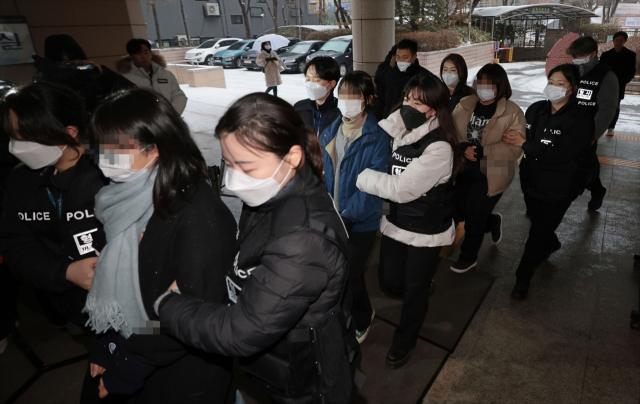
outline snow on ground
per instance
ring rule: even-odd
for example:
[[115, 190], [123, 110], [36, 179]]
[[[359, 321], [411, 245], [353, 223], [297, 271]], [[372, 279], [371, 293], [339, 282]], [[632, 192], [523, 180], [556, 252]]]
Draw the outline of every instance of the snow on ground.
[[[191, 88], [186, 85], [181, 86], [189, 99], [183, 117], [191, 129], [192, 133], [208, 164], [220, 165], [221, 153], [219, 143], [213, 136], [214, 130], [219, 120], [233, 102], [247, 94], [266, 91], [264, 75], [261, 71], [249, 71], [245, 69], [225, 69], [226, 89], [214, 88]], [[545, 66], [544, 62], [523, 62], [502, 64], [508, 74], [513, 92], [511, 100], [515, 102], [525, 111], [529, 105], [544, 98], [542, 91], [546, 85]], [[616, 133], [640, 136], [640, 95], [626, 95], [622, 103], [620, 118], [616, 127]], [[292, 104], [307, 97], [302, 74], [288, 74], [282, 74], [283, 84], [278, 87], [278, 96]], [[226, 200], [237, 218], [240, 211], [240, 204], [235, 200]], [[479, 68], [469, 69], [469, 84], [471, 84]]]

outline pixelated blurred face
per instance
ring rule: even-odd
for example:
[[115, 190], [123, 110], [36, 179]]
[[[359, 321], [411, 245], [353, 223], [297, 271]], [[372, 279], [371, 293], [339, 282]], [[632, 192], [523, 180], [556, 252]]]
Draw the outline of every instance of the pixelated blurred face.
[[613, 39], [613, 44], [616, 51], [620, 51], [624, 46], [626, 42], [625, 37], [621, 35]]
[[436, 114], [435, 110], [426, 104], [418, 95], [417, 90], [412, 91], [414, 92], [409, 93], [407, 97], [406, 96], [403, 102], [403, 105], [407, 105], [412, 107], [421, 112], [426, 114], [427, 119]]
[[482, 76], [484, 77], [479, 78], [477, 84], [477, 86], [478, 90], [493, 91], [495, 96], [495, 94], [497, 89], [495, 84], [489, 79], [486, 78], [486, 76]]
[[[329, 89], [329, 91], [336, 85], [335, 80], [330, 81], [326, 80], [320, 78], [317, 73], [314, 65], [313, 65], [308, 68], [305, 78], [305, 82], [310, 82], [318, 84]], [[327, 87], [330, 83], [331, 85], [332, 86]]]
[[144, 45], [141, 45], [142, 50], [139, 53], [130, 55], [132, 58], [135, 64], [138, 68], [143, 68], [148, 69], [151, 65], [152, 54], [148, 46]]
[[352, 88], [351, 86], [347, 85], [342, 85], [340, 89], [339, 90], [339, 96], [338, 98], [342, 100], [359, 100], [364, 101], [364, 97], [360, 90], [358, 89]]
[[119, 133], [115, 134], [104, 134], [100, 135], [100, 142], [99, 150], [100, 158], [111, 164], [120, 164], [127, 163], [131, 164], [131, 168], [135, 170], [140, 170], [148, 166], [153, 160], [159, 156], [157, 148], [153, 145], [148, 145], [144, 146], [140, 144], [138, 140], [134, 139], [126, 134]]
[[454, 63], [453, 62], [448, 60], [448, 61], [445, 62], [441, 73], [444, 74], [458, 74], [458, 71]]
[[410, 49], [397, 49], [396, 54], [396, 62], [404, 62], [413, 63], [415, 60], [416, 55], [411, 53]]
[[[571, 85], [562, 72], [558, 71], [557, 71], [549, 77], [548, 82], [549, 86], [550, 85], [561, 87], [566, 89], [571, 90]], [[568, 95], [572, 92], [568, 90], [567, 95]]]

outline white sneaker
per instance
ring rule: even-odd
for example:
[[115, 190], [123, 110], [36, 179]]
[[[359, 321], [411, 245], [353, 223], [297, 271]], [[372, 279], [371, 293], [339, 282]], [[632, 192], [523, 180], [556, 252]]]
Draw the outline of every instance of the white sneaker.
[[614, 129], [610, 128], [609, 128], [606, 133], [606, 136], [609, 137], [613, 137], [614, 135]]
[[[356, 330], [356, 338], [359, 344], [360, 344], [365, 340], [368, 335], [371, 328], [371, 323], [368, 328], [364, 331], [360, 331]], [[374, 319], [375, 315], [375, 309], [372, 308], [372, 312], [371, 321]]]

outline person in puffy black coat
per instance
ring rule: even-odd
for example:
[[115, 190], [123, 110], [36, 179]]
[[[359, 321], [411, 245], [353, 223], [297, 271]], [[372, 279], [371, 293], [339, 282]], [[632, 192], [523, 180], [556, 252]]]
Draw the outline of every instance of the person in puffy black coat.
[[225, 181], [227, 188], [243, 200], [244, 204], [238, 232], [238, 253], [234, 267], [229, 269], [226, 281], [230, 304], [207, 303], [186, 294], [169, 293], [156, 302], [162, 327], [181, 340], [206, 351], [238, 357], [245, 371], [267, 390], [274, 403], [348, 403], [352, 388], [352, 371], [359, 355], [354, 328], [340, 307], [347, 276], [346, 231], [322, 182], [322, 154], [318, 139], [312, 131], [306, 130], [299, 116], [287, 102], [257, 92], [241, 98], [227, 111], [216, 128], [216, 136], [220, 139], [226, 166]]
[[101, 172], [86, 156], [82, 138], [85, 133], [85, 113], [81, 98], [69, 89], [49, 83], [41, 83], [27, 86], [7, 96], [2, 105], [2, 113], [11, 138], [8, 150], [24, 163], [14, 169], [7, 180], [3, 204], [4, 210], [0, 224], [0, 254], [16, 279], [45, 292], [56, 310], [67, 316], [72, 323], [82, 327], [88, 318], [81, 312], [91, 285], [98, 252], [104, 247], [106, 241], [102, 225], [94, 216], [95, 195], [107, 182]]
[[90, 113], [97, 107], [98, 103], [111, 94], [120, 90], [130, 88], [135, 88], [135, 84], [105, 66], [100, 66], [89, 60], [81, 47], [71, 36], [64, 34], [48, 36], [45, 40], [45, 57], [33, 56], [36, 72], [33, 78], [33, 82], [49, 82], [59, 84], [69, 88], [79, 94], [84, 100], [86, 109]]
[[575, 65], [559, 65], [550, 71], [548, 78], [548, 84], [544, 92], [548, 99], [534, 103], [526, 110], [526, 140], [516, 132], [508, 131], [503, 138], [506, 144], [523, 147], [524, 156], [520, 164], [520, 178], [528, 213], [531, 220], [531, 226], [523, 255], [516, 273], [517, 281], [512, 293], [513, 299], [524, 300], [527, 296], [530, 282], [537, 266], [562, 247], [555, 232], [571, 204], [584, 189], [584, 182], [579, 171], [581, 160], [586, 157], [594, 131], [593, 118], [585, 115], [576, 102], [576, 90], [579, 83], [579, 71]]

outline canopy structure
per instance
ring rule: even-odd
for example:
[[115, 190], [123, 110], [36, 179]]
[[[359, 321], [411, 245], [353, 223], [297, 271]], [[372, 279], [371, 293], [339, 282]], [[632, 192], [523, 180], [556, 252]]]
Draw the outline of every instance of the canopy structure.
[[572, 19], [598, 17], [598, 15], [585, 9], [573, 6], [561, 4], [538, 4], [534, 5], [490, 7], [475, 10], [471, 18], [492, 17], [501, 21], [512, 19], [523, 20], [548, 20], [564, 18], [568, 18]]
[[574, 25], [581, 25], [584, 19], [586, 24], [594, 17], [599, 15], [585, 9], [569, 5], [550, 3], [519, 6], [509, 6], [491, 7], [476, 9], [472, 15], [472, 25], [478, 27], [486, 32], [490, 32], [492, 40], [504, 40], [504, 46], [509, 41], [511, 46], [532, 47], [544, 46], [546, 28], [559, 27], [559, 23], [550, 25], [549, 21], [558, 20], [571, 20]]

